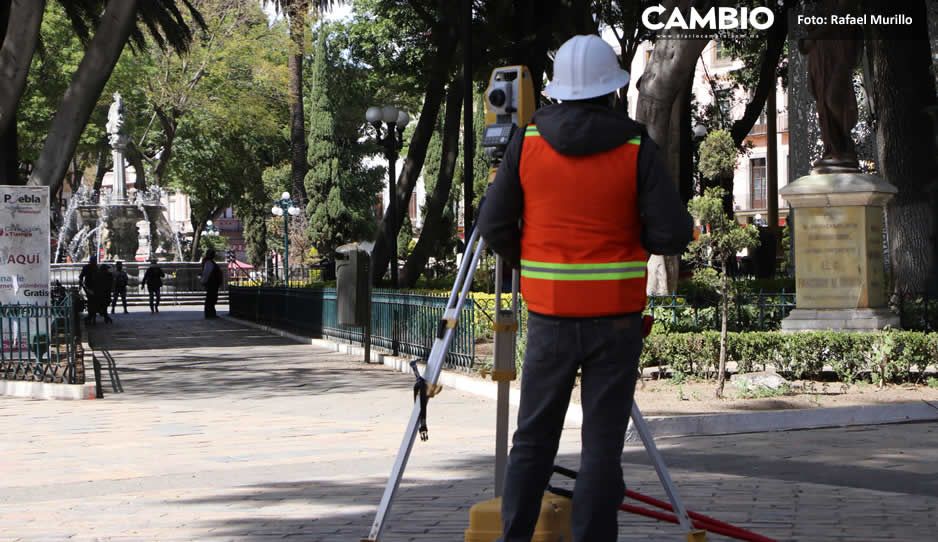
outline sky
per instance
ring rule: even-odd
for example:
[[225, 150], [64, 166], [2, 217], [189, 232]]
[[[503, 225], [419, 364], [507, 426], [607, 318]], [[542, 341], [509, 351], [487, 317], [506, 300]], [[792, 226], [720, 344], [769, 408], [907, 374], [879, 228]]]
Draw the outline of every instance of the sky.
[[[326, 18], [328, 20], [332, 20], [341, 19], [349, 16], [352, 11], [352, 6], [348, 3], [344, 3], [334, 7], [327, 13]], [[262, 6], [269, 19], [272, 21], [276, 20], [282, 16], [278, 15], [274, 6], [271, 2], [265, 4], [262, 0]]]

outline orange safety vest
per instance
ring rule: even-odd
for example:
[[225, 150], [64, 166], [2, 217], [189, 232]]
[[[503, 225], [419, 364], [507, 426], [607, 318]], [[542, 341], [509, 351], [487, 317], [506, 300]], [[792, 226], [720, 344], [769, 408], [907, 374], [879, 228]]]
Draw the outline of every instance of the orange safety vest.
[[563, 156], [541, 138], [536, 125], [531, 124], [526, 129], [520, 164], [520, 177], [524, 197], [521, 248], [521, 290], [529, 309], [539, 314], [568, 317], [589, 317], [643, 312], [646, 304], [646, 265], [648, 256], [641, 243], [637, 187], [638, 152], [641, 140], [639, 136], [612, 150], [585, 156]]

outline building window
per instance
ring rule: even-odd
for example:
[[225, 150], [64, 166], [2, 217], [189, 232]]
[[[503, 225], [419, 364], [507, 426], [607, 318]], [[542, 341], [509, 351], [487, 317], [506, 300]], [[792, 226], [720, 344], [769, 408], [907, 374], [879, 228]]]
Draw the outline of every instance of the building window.
[[723, 89], [716, 89], [713, 91], [714, 95], [715, 104], [717, 108], [717, 112], [720, 116], [722, 122], [727, 123], [729, 122], [732, 106], [732, 88], [725, 88]]
[[765, 158], [754, 158], [750, 160], [750, 167], [751, 209], [767, 209], [767, 185], [766, 180], [767, 170]]
[[715, 40], [713, 63], [715, 67], [725, 66], [732, 63], [733, 59], [731, 54], [721, 40]]
[[765, 109], [763, 109], [750, 132], [750, 135], [763, 135], [767, 133], [767, 117]]

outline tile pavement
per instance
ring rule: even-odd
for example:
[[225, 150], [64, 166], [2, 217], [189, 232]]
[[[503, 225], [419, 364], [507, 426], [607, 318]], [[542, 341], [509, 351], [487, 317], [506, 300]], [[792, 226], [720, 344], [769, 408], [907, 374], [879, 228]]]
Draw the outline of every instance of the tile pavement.
[[[117, 318], [114, 326], [98, 326], [93, 333], [117, 358], [126, 392], [95, 401], [62, 402], [0, 397], [0, 422], [6, 434], [0, 442], [0, 540], [239, 540], [356, 541], [367, 533], [410, 408], [412, 378], [222, 320], [204, 321], [196, 310], [165, 311], [155, 316], [139, 312]], [[660, 440], [659, 444], [689, 507], [781, 540], [816, 541], [930, 541], [938, 539], [938, 423]], [[389, 524], [386, 542], [462, 540], [469, 505], [490, 495], [494, 403], [452, 389], [430, 402], [430, 442], [418, 443]], [[622, 457], [629, 487], [657, 496], [664, 496], [640, 446], [629, 446]], [[678, 528], [623, 514], [620, 541], [684, 540]], [[573, 429], [564, 434], [559, 462], [575, 468], [580, 435]]]

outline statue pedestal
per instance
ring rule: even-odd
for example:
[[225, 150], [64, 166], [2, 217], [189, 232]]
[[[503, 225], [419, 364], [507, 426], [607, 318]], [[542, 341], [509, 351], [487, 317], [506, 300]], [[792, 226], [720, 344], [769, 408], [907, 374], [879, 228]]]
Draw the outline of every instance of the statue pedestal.
[[796, 281], [796, 309], [781, 323], [784, 331], [818, 330], [872, 330], [899, 326], [899, 318], [888, 310], [884, 270], [883, 244], [884, 206], [898, 192], [895, 187], [879, 177], [860, 173], [811, 174], [800, 178], [783, 188], [780, 193], [794, 208], [795, 275]]

